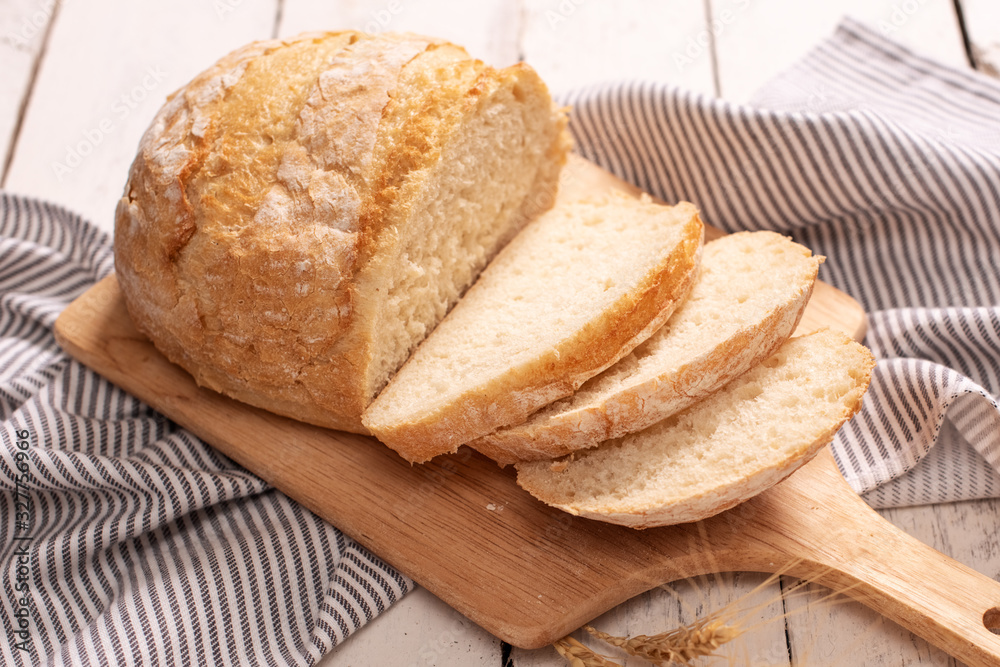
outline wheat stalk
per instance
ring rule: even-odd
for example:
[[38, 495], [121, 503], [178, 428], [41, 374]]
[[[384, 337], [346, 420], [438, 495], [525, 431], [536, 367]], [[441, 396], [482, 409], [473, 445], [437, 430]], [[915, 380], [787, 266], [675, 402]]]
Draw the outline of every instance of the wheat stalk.
[[568, 661], [569, 667], [622, 667], [619, 663], [613, 662], [605, 657], [596, 653], [572, 637], [567, 636], [553, 644], [556, 651]]
[[738, 637], [743, 631], [737, 626], [728, 624], [724, 619], [716, 617], [708, 617], [670, 631], [651, 636], [639, 635], [630, 638], [614, 636], [600, 631], [588, 625], [583, 628], [592, 635], [631, 654], [645, 659], [655, 664], [666, 665], [676, 664], [691, 665], [693, 660], [713, 655], [724, 644]]
[[[589, 625], [582, 626], [591, 635], [632, 655], [658, 665], [695, 665], [699, 659], [715, 656], [718, 649], [740, 636], [773, 622], [803, 612], [806, 607], [748, 624], [748, 618], [777, 600], [811, 594], [804, 588], [816, 579], [822, 579], [823, 572], [813, 578], [799, 581], [771, 599], [746, 607], [746, 602], [756, 594], [779, 580], [783, 572], [794, 568], [798, 561], [792, 561], [789, 565], [769, 577], [750, 592], [711, 613], [688, 624], [660, 634], [649, 636], [620, 637], [600, 631]], [[568, 635], [555, 644], [555, 648], [569, 663], [570, 667], [621, 667], [604, 656], [598, 654]], [[820, 598], [819, 602], [828, 605], [838, 604], [834, 598], [844, 601], [842, 592], [853, 588], [849, 586]], [[661, 586], [684, 607], [685, 600], [669, 586]], [[699, 590], [698, 580], [691, 578], [690, 582]]]

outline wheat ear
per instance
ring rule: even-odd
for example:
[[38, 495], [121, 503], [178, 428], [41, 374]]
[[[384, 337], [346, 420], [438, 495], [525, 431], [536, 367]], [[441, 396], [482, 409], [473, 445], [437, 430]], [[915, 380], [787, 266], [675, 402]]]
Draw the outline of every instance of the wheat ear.
[[639, 635], [630, 638], [614, 636], [597, 630], [590, 625], [583, 628], [592, 635], [631, 654], [660, 665], [669, 665], [674, 664], [689, 665], [696, 659], [713, 655], [724, 644], [738, 637], [743, 632], [738, 626], [727, 624], [725, 620], [717, 617], [708, 617], [670, 631], [651, 636]]
[[567, 636], [553, 644], [556, 651], [568, 661], [569, 667], [622, 667], [619, 663], [614, 662], [601, 655], [596, 653], [572, 637]]

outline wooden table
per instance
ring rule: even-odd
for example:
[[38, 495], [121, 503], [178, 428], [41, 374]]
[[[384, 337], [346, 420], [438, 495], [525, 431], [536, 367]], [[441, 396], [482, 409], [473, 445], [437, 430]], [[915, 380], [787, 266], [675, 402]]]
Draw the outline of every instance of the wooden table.
[[[506, 65], [523, 58], [537, 68], [556, 93], [584, 84], [626, 77], [665, 81], [739, 102], [830, 33], [841, 16], [848, 13], [947, 63], [997, 73], [1000, 68], [1000, 4], [992, 0], [832, 0], [821, 4], [789, 0], [545, 0], [170, 0], [0, 0], [0, 186], [11, 191], [41, 197], [67, 206], [108, 231], [139, 137], [166, 96], [224, 53], [251, 40], [320, 29], [412, 30], [451, 39], [491, 64]], [[948, 656], [855, 602], [824, 602], [824, 589], [788, 594], [792, 581], [783, 580], [754, 593], [748, 605], [761, 603], [760, 620], [771, 620], [734, 643], [738, 664], [801, 665], [956, 664]], [[478, 665], [532, 667], [565, 664], [552, 650], [513, 650], [467, 621], [424, 590], [417, 589], [334, 651], [322, 665]], [[887, 519], [943, 552], [993, 578], [1000, 578], [1000, 501], [977, 501], [883, 511]], [[761, 574], [730, 574], [651, 591], [596, 619], [595, 626], [615, 634], [651, 634], [666, 630], [750, 592], [765, 579]]]

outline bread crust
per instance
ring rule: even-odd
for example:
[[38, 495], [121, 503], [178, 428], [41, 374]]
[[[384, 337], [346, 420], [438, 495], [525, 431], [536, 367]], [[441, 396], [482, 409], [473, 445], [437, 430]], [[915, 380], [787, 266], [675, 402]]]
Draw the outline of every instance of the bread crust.
[[624, 356], [663, 325], [692, 287], [703, 241], [704, 227], [695, 207], [688, 202], [680, 202], [678, 215], [687, 216], [680, 241], [634, 290], [625, 295], [614, 307], [594, 319], [556, 349], [546, 350], [528, 362], [508, 370], [445, 405], [423, 411], [413, 420], [395, 424], [380, 423], [368, 412], [364, 422], [379, 439], [412, 463], [424, 462], [438, 455], [456, 451], [458, 447], [503, 425], [520, 423], [542, 406], [569, 395], [586, 381]]
[[[876, 361], [870, 351], [839, 332], [821, 331], [811, 335], [836, 336], [840, 344], [855, 347], [857, 358], [852, 366], [853, 386], [840, 398], [841, 408], [839, 416], [829, 421], [815, 438], [797, 443], [778, 457], [749, 474], [719, 484], [702, 492], [686, 497], [675, 498], [662, 504], [616, 502], [613, 506], [597, 506], [587, 501], [562, 502], [545, 486], [530, 482], [522, 475], [518, 464], [518, 484], [538, 499], [571, 514], [606, 522], [641, 529], [697, 521], [712, 516], [741, 503], [780, 482], [810, 460], [825, 446], [830, 443], [838, 430], [860, 410], [863, 396], [869, 384]], [[531, 466], [547, 465], [539, 462], [523, 464]], [[572, 465], [572, 458], [562, 460]]]
[[[502, 86], [522, 85], [537, 95], [549, 95], [535, 73], [524, 65], [495, 71], [448, 42], [410, 34], [308, 33], [289, 40], [256, 42], [229, 54], [170, 97], [142, 139], [116, 217], [116, 270], [134, 324], [173, 362], [188, 370], [199, 384], [265, 409], [321, 426], [366, 433], [359, 416], [379, 387], [374, 386], [372, 296], [371, 259], [392, 242], [393, 228], [406, 222], [409, 207], [422, 192], [423, 180], [457, 130], [483, 99]], [[563, 119], [553, 112], [552, 146], [536, 187], [553, 191], [567, 148]]]
[[822, 257], [811, 257], [809, 250], [799, 246], [800, 251], [810, 260], [810, 271], [799, 284], [790, 285], [787, 299], [775, 307], [759, 322], [742, 328], [714, 348], [675, 369], [671, 369], [596, 402], [538, 420], [531, 419], [521, 424], [501, 429], [468, 443], [471, 447], [503, 465], [526, 461], [553, 459], [578, 450], [596, 446], [604, 441], [642, 430], [687, 407], [738, 377], [775, 351], [795, 331], [810, 297]]
[[671, 504], [658, 507], [637, 507], [627, 511], [593, 511], [577, 508], [571, 505], [554, 505], [570, 514], [638, 529], [644, 529], [693, 522], [708, 518], [740, 504], [782, 481], [814, 458], [822, 448], [830, 444], [839, 428], [854, 416], [861, 407], [861, 397], [867, 386], [867, 378], [865, 387], [857, 389], [850, 398], [855, 405], [845, 409], [837, 423], [824, 431], [821, 436], [801, 447], [785, 458], [742, 479], [714, 488], [709, 491]]

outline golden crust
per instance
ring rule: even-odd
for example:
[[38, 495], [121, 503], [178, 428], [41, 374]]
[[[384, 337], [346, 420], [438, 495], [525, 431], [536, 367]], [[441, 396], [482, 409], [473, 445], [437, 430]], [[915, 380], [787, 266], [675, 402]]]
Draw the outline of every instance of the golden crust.
[[[534, 82], [538, 75], [522, 67], [496, 71], [471, 58], [460, 47], [418, 35], [340, 33], [309, 33], [289, 40], [256, 42], [231, 53], [170, 97], [143, 138], [116, 215], [116, 266], [128, 309], [137, 326], [172, 361], [190, 371], [199, 384], [269, 410], [323, 426], [366, 433], [359, 416], [374, 394], [371, 304], [362, 303], [367, 263], [391, 238], [394, 225], [404, 224], [410, 203], [451, 136], [489, 88], [519, 77]], [[557, 162], [563, 160], [565, 146], [553, 153]]]
[[681, 240], [654, 270], [613, 308], [595, 319], [556, 349], [548, 350], [528, 363], [515, 367], [440, 408], [427, 410], [416, 419], [400, 424], [373, 424], [366, 414], [366, 423], [379, 439], [412, 463], [424, 462], [438, 455], [456, 451], [458, 447], [501, 426], [520, 423], [542, 406], [569, 395], [586, 381], [621, 358], [663, 325], [688, 292], [693, 282], [703, 240], [703, 225], [693, 204], [682, 202], [676, 206], [678, 218], [687, 216]]

